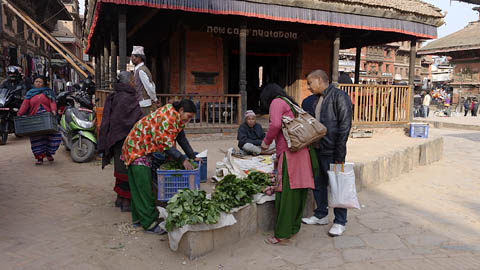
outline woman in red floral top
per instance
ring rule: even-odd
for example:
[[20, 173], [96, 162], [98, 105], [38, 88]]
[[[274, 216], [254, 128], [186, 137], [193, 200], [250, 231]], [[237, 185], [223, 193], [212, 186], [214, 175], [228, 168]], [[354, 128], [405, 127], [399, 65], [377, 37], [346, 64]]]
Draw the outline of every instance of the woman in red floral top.
[[155, 204], [155, 198], [152, 192], [152, 186], [151, 161], [150, 154], [157, 152], [162, 152], [182, 163], [187, 170], [192, 170], [193, 168], [189, 161], [175, 148], [176, 140], [189, 158], [195, 158], [194, 152], [187, 140], [183, 130], [185, 126], [196, 114], [196, 108], [194, 103], [190, 100], [184, 99], [184, 100], [163, 106], [140, 120], [136, 123], [125, 140], [122, 151], [122, 158], [128, 168], [128, 176], [131, 193], [132, 220], [134, 224], [140, 223], [146, 232], [157, 233], [164, 233], [158, 226]]

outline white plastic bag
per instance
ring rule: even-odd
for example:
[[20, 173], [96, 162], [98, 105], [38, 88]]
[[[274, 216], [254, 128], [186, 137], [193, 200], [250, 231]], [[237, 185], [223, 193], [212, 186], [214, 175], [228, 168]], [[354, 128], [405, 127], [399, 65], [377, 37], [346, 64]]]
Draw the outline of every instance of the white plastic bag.
[[330, 198], [329, 203], [329, 207], [334, 208], [353, 208], [360, 209], [359, 202], [357, 196], [355, 182], [355, 176], [353, 168], [353, 163], [345, 163], [345, 165], [335, 164], [330, 164], [330, 170], [328, 171], [329, 181]]

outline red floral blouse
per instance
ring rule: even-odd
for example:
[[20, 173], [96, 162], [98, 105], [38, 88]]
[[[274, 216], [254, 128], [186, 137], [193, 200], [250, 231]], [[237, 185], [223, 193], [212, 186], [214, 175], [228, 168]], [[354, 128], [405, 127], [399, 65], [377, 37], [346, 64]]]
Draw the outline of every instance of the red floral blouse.
[[122, 157], [127, 167], [135, 160], [154, 152], [162, 152], [170, 148], [175, 146], [175, 141], [177, 136], [184, 128], [184, 124], [181, 120], [180, 115], [171, 104], [167, 104], [141, 119], [134, 126], [127, 137], [123, 145], [122, 152]]

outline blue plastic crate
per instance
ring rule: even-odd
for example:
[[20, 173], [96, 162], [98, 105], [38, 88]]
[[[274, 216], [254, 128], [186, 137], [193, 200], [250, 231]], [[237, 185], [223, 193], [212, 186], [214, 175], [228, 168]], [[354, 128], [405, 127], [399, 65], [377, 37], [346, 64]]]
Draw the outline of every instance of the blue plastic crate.
[[193, 170], [179, 170], [175, 171], [169, 170], [162, 170], [158, 169], [156, 170], [157, 188], [157, 200], [162, 201], [167, 201], [175, 195], [179, 190], [188, 189], [200, 189], [200, 165], [198, 168]]
[[410, 126], [410, 137], [415, 138], [428, 138], [429, 125], [425, 123], [411, 123]]

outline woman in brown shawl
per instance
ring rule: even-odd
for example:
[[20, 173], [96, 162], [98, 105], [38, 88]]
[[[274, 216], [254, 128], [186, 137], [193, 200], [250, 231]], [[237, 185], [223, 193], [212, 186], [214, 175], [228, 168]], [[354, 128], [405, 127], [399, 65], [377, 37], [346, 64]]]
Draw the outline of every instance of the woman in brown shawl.
[[143, 114], [136, 99], [136, 93], [132, 83], [133, 76], [130, 72], [122, 71], [119, 75], [118, 83], [114, 84], [114, 92], [108, 96], [104, 106], [102, 120], [99, 132], [99, 139], [98, 148], [100, 153], [103, 153], [102, 165], [102, 169], [109, 164], [112, 158], [114, 159], [114, 176], [116, 180], [114, 190], [117, 194], [117, 198], [115, 202], [115, 207], [120, 207], [122, 212], [127, 212], [131, 211], [130, 202], [131, 195], [128, 180], [128, 171], [124, 163], [120, 158], [123, 142], [136, 122], [142, 118]]

